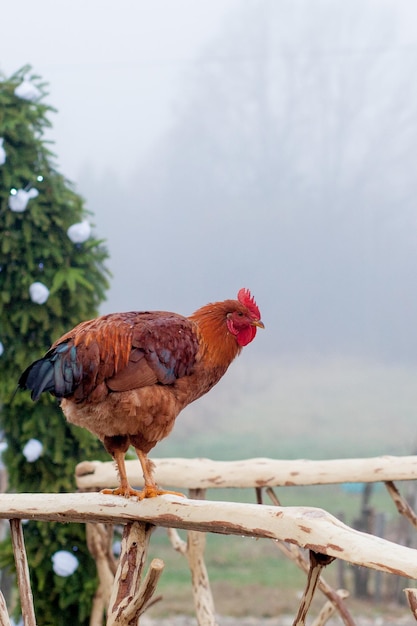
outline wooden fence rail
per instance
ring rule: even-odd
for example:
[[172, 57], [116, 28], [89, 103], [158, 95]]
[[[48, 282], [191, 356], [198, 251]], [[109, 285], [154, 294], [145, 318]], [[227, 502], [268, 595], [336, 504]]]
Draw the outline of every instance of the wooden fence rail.
[[411, 578], [417, 579], [417, 550], [396, 544], [387, 540], [354, 530], [322, 509], [310, 507], [278, 507], [263, 505], [188, 499], [167, 495], [142, 501], [93, 493], [59, 494], [2, 494], [0, 500], [0, 519], [23, 519], [62, 522], [85, 522], [123, 524], [139, 521], [162, 527], [281, 540], [330, 556], [341, 558], [351, 563]]
[[[375, 482], [413, 480], [417, 479], [417, 456], [381, 456], [372, 458], [352, 458], [332, 460], [278, 460], [266, 458], [258, 458], [236, 461], [215, 461], [203, 458], [193, 459], [168, 458], [162, 459], [154, 459], [156, 481], [163, 486], [172, 485], [183, 489], [247, 488], [285, 486], [301, 486], [352, 482], [369, 483]], [[114, 487], [119, 484], [113, 462], [86, 461], [79, 464], [76, 469], [77, 486], [81, 489], [100, 489], [104, 487]], [[139, 485], [143, 484], [140, 466], [137, 460], [126, 461], [128, 477], [131, 484]]]
[[[184, 529], [194, 534], [195, 545], [184, 545], [174, 531], [170, 530], [172, 542], [178, 550], [187, 552], [194, 579], [204, 581], [193, 589], [199, 626], [215, 626], [217, 622], [204, 567], [204, 542], [199, 545], [198, 535], [208, 532], [273, 539], [301, 567], [309, 572], [306, 590], [293, 626], [303, 626], [315, 587], [319, 586], [347, 626], [354, 626], [354, 621], [343, 605], [342, 594], [330, 589], [319, 577], [322, 567], [335, 558], [376, 570], [417, 580], [417, 550], [352, 529], [322, 509], [310, 507], [293, 507], [198, 500], [169, 495], [142, 501], [105, 495], [94, 492], [67, 494], [1, 494], [0, 499], [0, 518], [15, 520], [30, 519], [48, 521], [88, 523], [98, 528], [103, 524], [123, 524], [125, 528], [118, 570], [115, 576], [107, 571], [106, 575], [112, 586], [104, 594], [110, 602], [107, 612], [107, 624], [138, 624], [140, 616], [149, 604], [163, 565], [157, 558], [142, 582], [142, 574], [151, 531], [156, 525], [172, 529]], [[373, 459], [352, 459], [329, 461], [278, 461], [263, 459], [233, 462], [219, 462], [204, 460], [167, 459], [155, 461], [157, 481], [165, 487], [190, 488], [193, 495], [204, 495], [205, 488], [228, 487], [265, 487], [272, 492], [272, 486], [382, 481], [386, 483], [399, 511], [414, 525], [417, 518], [402, 498], [392, 481], [417, 479], [417, 457], [377, 457]], [[80, 489], [87, 490], [113, 486], [118, 482], [112, 463], [85, 462], [76, 467], [77, 483]], [[139, 463], [128, 462], [129, 481], [141, 485]], [[407, 589], [407, 598], [413, 615], [417, 614], [416, 589]], [[91, 626], [102, 624], [103, 610], [96, 612]], [[310, 550], [310, 564], [300, 552], [300, 548]], [[25, 589], [24, 582], [20, 592], [30, 598], [30, 589]], [[14, 552], [17, 560], [21, 557], [18, 547]], [[328, 604], [322, 615], [331, 613]], [[7, 626], [0, 616], [0, 626]], [[34, 626], [29, 620], [25, 626]]]

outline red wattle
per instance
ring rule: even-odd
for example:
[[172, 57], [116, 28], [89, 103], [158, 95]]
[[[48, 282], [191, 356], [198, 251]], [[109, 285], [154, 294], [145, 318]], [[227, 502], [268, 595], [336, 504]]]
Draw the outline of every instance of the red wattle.
[[255, 326], [249, 326], [239, 331], [236, 337], [236, 339], [239, 345], [243, 347], [250, 343], [254, 338], [257, 330]]

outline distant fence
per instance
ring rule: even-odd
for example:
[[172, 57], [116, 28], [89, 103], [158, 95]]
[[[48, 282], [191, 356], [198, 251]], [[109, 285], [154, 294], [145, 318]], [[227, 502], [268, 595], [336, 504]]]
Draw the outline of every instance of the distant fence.
[[[191, 570], [197, 619], [200, 626], [216, 626], [216, 615], [204, 558], [204, 532], [241, 535], [274, 539], [281, 551], [307, 573], [306, 587], [293, 625], [298, 626], [304, 624], [316, 587], [327, 597], [325, 603], [313, 626], [321, 626], [335, 610], [346, 626], [354, 626], [355, 622], [345, 603], [346, 591], [332, 589], [320, 576], [324, 567], [335, 558], [379, 572], [386, 572], [417, 581], [417, 550], [352, 528], [323, 510], [311, 507], [281, 507], [273, 490], [275, 486], [328, 484], [351, 482], [370, 483], [383, 482], [400, 513], [413, 529], [417, 529], [416, 514], [395, 486], [394, 481], [411, 481], [417, 479], [417, 457], [408, 457], [378, 457], [370, 459], [350, 459], [323, 461], [255, 459], [232, 462], [218, 462], [205, 459], [160, 459], [155, 461], [155, 477], [159, 484], [190, 490], [191, 499], [168, 495], [143, 501], [103, 495], [90, 491], [118, 485], [113, 463], [85, 462], [77, 465], [76, 476], [79, 489], [90, 493], [62, 494], [1, 494], [0, 499], [0, 518], [10, 519], [11, 533], [18, 570], [18, 580], [25, 626], [36, 626], [20, 519], [86, 523], [90, 550], [96, 561], [100, 583], [92, 609], [90, 626], [102, 626], [105, 611], [108, 626], [138, 624], [140, 615], [152, 604], [152, 597], [164, 565], [160, 559], [154, 559], [142, 581], [146, 553], [152, 529], [155, 525], [168, 528], [172, 546], [186, 556]], [[203, 500], [206, 489], [221, 487], [255, 487], [258, 502], [262, 503], [264, 491], [272, 504], [246, 504]], [[109, 541], [109, 524], [124, 524], [121, 554], [116, 572], [104, 547]], [[140, 486], [140, 467], [138, 461], [127, 461], [129, 483]], [[406, 597], [413, 615], [417, 616], [417, 595], [415, 589], [406, 589]], [[6, 610], [0, 596], [0, 626], [9, 624]], [[187, 529], [188, 542], [181, 540], [176, 529]]]

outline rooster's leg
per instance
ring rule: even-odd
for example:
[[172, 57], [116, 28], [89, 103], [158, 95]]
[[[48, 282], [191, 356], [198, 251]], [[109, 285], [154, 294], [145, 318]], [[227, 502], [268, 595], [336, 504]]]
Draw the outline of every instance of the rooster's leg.
[[101, 490], [101, 493], [104, 494], [121, 495], [125, 497], [138, 496], [141, 500], [141, 492], [133, 489], [128, 482], [125, 464], [125, 452], [121, 450], [114, 450], [112, 453], [114, 459], [117, 465], [119, 476], [120, 484], [118, 488], [114, 489], [105, 489]]
[[153, 477], [153, 463], [148, 457], [146, 453], [139, 449], [135, 448], [137, 455], [142, 467], [143, 475], [145, 484], [143, 490], [138, 495], [140, 500], [147, 498], [155, 497], [160, 495], [169, 494], [184, 497], [184, 494], [178, 492], [162, 490], [157, 486]]

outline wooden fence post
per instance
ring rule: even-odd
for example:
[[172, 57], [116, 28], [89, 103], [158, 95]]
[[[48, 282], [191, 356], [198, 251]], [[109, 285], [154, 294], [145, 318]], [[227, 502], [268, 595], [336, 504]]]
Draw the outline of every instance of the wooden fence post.
[[153, 525], [146, 522], [133, 522], [125, 525], [122, 540], [120, 558], [110, 599], [108, 611], [107, 626], [137, 626], [141, 615], [152, 602], [152, 597], [164, 566], [163, 562], [159, 559], [154, 559], [142, 585], [141, 580], [148, 549], [150, 537], [154, 529]]
[[3, 595], [0, 590], [0, 626], [10, 626], [10, 621], [9, 619], [7, 607], [5, 599]]
[[36, 621], [33, 602], [33, 597], [31, 589], [29, 571], [23, 533], [21, 519], [10, 519], [11, 538], [12, 542], [16, 567], [17, 580], [20, 596], [23, 619], [25, 626], [36, 626]]

